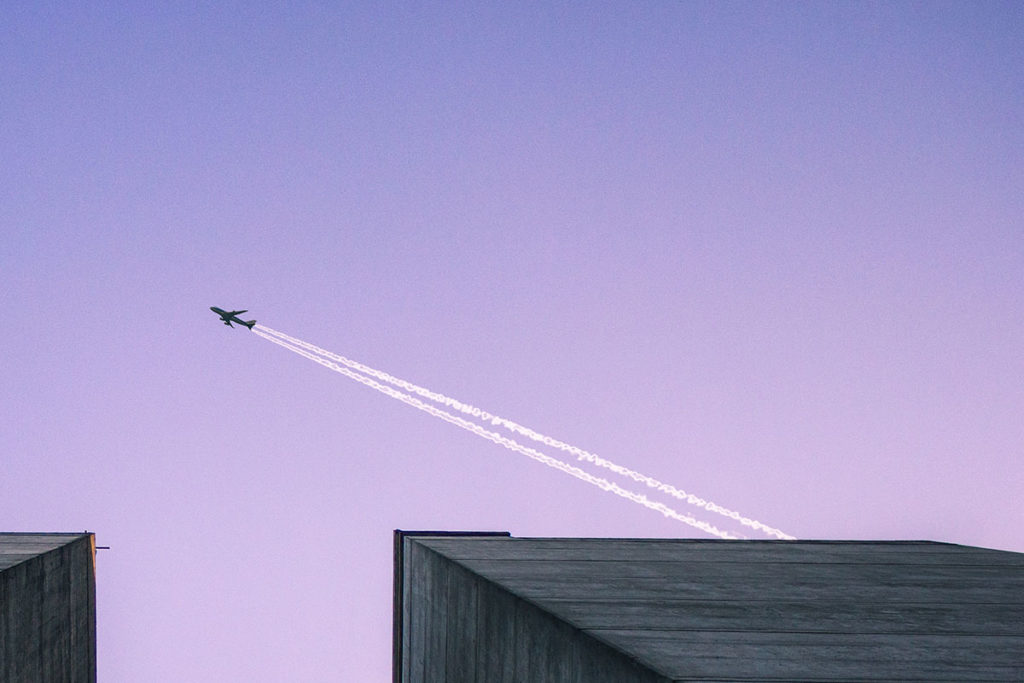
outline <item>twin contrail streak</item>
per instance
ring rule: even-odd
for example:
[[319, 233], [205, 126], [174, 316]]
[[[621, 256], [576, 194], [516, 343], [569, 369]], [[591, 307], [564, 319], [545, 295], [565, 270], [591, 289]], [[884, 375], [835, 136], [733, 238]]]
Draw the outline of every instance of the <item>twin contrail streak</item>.
[[523, 445], [511, 439], [486, 429], [482, 426], [447, 412], [350, 369], [337, 364], [330, 359], [270, 334], [271, 330], [262, 326], [258, 326], [252, 330], [260, 336], [293, 352], [393, 398], [473, 433], [483, 438], [612, 493], [706, 532], [724, 539], [737, 538], [731, 534], [705, 522], [679, 512], [661, 503], [653, 501], [640, 494], [624, 489], [612, 482], [590, 474], [570, 464]]
[[782, 539], [793, 540], [794, 537], [780, 530], [744, 516], [733, 510], [726, 508], [592, 453], [537, 432], [512, 421], [490, 413], [458, 400], [414, 384], [267, 327], [259, 325], [255, 331], [262, 331], [265, 338], [280, 343], [272, 335], [288, 343], [286, 347], [298, 352], [298, 348], [309, 352], [308, 358], [323, 357], [344, 365], [351, 369], [373, 377], [440, 404], [543, 444], [576, 456], [578, 460], [589, 462], [696, 506], [732, 519], [745, 526]]

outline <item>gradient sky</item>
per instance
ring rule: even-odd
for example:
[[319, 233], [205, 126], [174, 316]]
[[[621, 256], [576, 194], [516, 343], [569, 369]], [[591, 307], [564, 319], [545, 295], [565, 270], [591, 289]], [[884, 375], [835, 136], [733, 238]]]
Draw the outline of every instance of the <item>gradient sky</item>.
[[242, 330], [220, 326], [207, 307], [246, 308], [262, 323], [471, 403], [655, 476], [806, 539], [934, 539], [1024, 552], [1024, 7], [1021, 3], [285, 3], [6, 3], [0, 21], [0, 530], [97, 532], [98, 558], [99, 674], [104, 682], [385, 681], [390, 677], [392, 529], [507, 530], [518, 536], [704, 537], [700, 532], [569, 478], [366, 389]]

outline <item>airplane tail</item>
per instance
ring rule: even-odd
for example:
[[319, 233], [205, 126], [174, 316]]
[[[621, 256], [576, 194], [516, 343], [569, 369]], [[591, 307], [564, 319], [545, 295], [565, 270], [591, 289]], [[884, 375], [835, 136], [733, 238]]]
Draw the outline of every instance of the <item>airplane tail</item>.
[[256, 320], [252, 320], [250, 321], [243, 321], [243, 324], [247, 326], [251, 331], [257, 321]]

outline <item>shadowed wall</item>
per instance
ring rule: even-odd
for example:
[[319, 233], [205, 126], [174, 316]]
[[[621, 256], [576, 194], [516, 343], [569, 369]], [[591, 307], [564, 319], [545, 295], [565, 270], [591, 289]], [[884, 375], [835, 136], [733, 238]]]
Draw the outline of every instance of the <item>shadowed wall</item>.
[[92, 534], [5, 534], [0, 534], [0, 680], [4, 683], [96, 683], [96, 671], [94, 538]]

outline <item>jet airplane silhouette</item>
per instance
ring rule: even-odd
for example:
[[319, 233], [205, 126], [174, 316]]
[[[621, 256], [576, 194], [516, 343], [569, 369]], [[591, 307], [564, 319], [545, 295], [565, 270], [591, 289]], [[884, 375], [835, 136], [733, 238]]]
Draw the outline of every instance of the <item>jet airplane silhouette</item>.
[[232, 321], [248, 327], [251, 331], [257, 320], [245, 321], [237, 317], [239, 315], [247, 312], [246, 310], [232, 311], [226, 311], [216, 307], [211, 307], [210, 310], [219, 315], [224, 324], [233, 328]]

